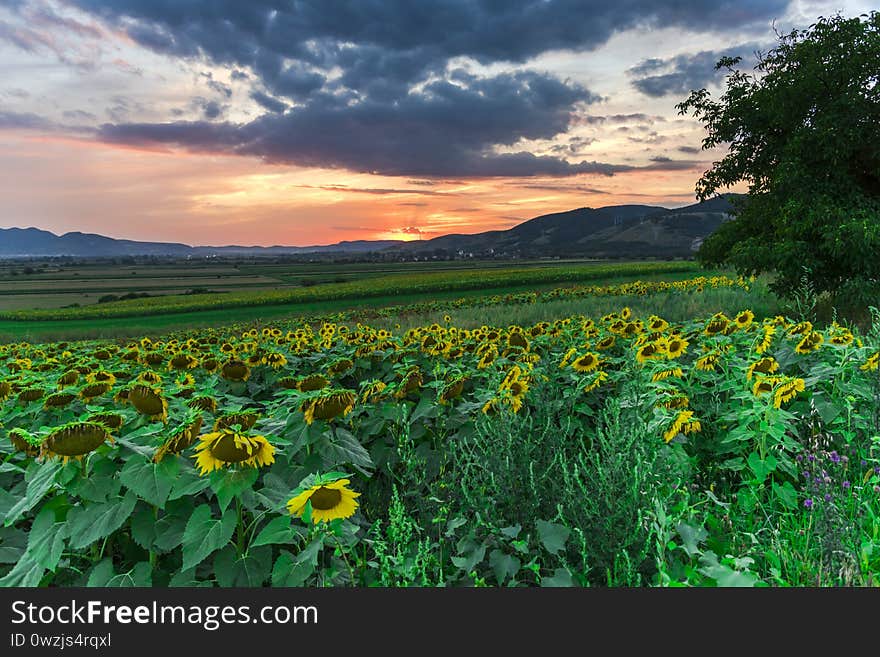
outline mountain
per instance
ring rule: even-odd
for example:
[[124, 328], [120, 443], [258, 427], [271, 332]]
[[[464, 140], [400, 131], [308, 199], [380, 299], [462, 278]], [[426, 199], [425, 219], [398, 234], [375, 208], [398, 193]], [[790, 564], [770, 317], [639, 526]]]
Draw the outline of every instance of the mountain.
[[234, 246], [211, 247], [201, 246], [195, 247], [180, 243], [144, 242], [109, 238], [101, 235], [78, 232], [71, 232], [58, 236], [51, 232], [33, 228], [0, 229], [0, 258], [60, 256], [87, 257], [154, 256], [174, 256], [183, 257], [221, 255], [270, 255], [337, 252], [344, 253], [362, 253], [381, 250], [402, 243], [394, 240], [380, 241], [345, 241], [333, 245], [301, 247], [275, 246], [268, 247]]
[[727, 194], [697, 204], [675, 209], [643, 205], [626, 205], [579, 209], [539, 216], [505, 231], [492, 231], [470, 235], [453, 234], [417, 242], [405, 242], [389, 249], [410, 254], [452, 254], [482, 256], [536, 257], [547, 256], [636, 257], [644, 256], [667, 257], [692, 255], [704, 238], [734, 215], [730, 199], [739, 195]]
[[59, 236], [47, 231], [31, 228], [0, 229], [0, 258], [56, 256], [94, 257], [149, 256], [206, 257], [214, 255], [266, 255], [339, 253], [352, 255], [383, 251], [384, 257], [537, 257], [554, 256], [623, 257], [684, 257], [692, 255], [704, 238], [733, 216], [730, 199], [741, 195], [726, 194], [697, 204], [675, 209], [644, 205], [626, 205], [591, 208], [587, 207], [536, 217], [507, 230], [469, 234], [452, 234], [421, 241], [345, 241], [330, 245], [301, 247], [289, 246], [256, 247], [235, 245], [216, 247], [113, 239], [100, 235], [72, 232]]

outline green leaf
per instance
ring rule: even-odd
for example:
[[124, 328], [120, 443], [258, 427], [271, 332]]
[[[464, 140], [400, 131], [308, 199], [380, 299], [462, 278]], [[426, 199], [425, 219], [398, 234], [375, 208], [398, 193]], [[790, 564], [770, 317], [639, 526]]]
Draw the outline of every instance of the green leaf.
[[685, 551], [690, 557], [700, 552], [700, 545], [708, 536], [708, 532], [704, 527], [691, 525], [683, 522], [676, 525], [676, 530], [682, 540]]
[[283, 544], [290, 544], [300, 537], [305, 530], [298, 526], [294, 529], [291, 516], [278, 516], [266, 524], [250, 545], [251, 548], [264, 545]]
[[86, 587], [106, 587], [115, 573], [113, 566], [112, 558], [106, 557], [92, 568], [87, 581]]
[[506, 554], [502, 550], [494, 549], [490, 555], [489, 562], [494, 572], [499, 585], [503, 584], [508, 578], [513, 577], [517, 574], [521, 566], [521, 561], [516, 557]]
[[[174, 500], [194, 495], [205, 489], [211, 484], [207, 477], [201, 477], [193, 467], [183, 469], [173, 482], [172, 489], [167, 499]], [[172, 457], [166, 457], [163, 461], [170, 459]], [[179, 463], [180, 459], [175, 459]]]
[[107, 537], [122, 526], [132, 513], [137, 502], [137, 497], [129, 491], [123, 498], [117, 498], [106, 503], [91, 505], [87, 507], [76, 507], [71, 510], [68, 516], [70, 540], [71, 548], [78, 549], [86, 546], [97, 540]]
[[35, 561], [31, 555], [25, 553], [9, 573], [0, 580], [0, 587], [26, 587], [31, 588], [39, 586], [45, 572], [45, 570], [40, 564]]
[[24, 553], [27, 547], [28, 539], [28, 533], [12, 527], [0, 527], [0, 564], [13, 564], [17, 563]]
[[308, 579], [314, 572], [315, 566], [307, 562], [298, 562], [295, 556], [286, 550], [282, 550], [272, 569], [271, 580], [273, 587], [302, 587]]
[[173, 488], [179, 469], [178, 459], [166, 458], [158, 463], [139, 455], [134, 455], [126, 463], [119, 474], [119, 478], [125, 486], [151, 505], [163, 508]]
[[520, 533], [522, 528], [520, 524], [517, 524], [499, 529], [502, 534], [514, 540]]
[[182, 544], [187, 523], [192, 515], [194, 508], [194, 503], [187, 498], [179, 500], [169, 501], [166, 505], [166, 513], [160, 516], [156, 523], [154, 548], [164, 551], [169, 551]]
[[574, 586], [574, 582], [570, 572], [564, 568], [557, 568], [552, 576], [541, 578], [541, 587], [570, 587]]
[[34, 461], [28, 466], [25, 478], [28, 483], [25, 496], [21, 499], [7, 512], [4, 524], [9, 527], [24, 514], [36, 506], [54, 485], [56, 476], [63, 467], [60, 459], [46, 463]]
[[369, 454], [352, 433], [342, 428], [336, 428], [334, 433], [329, 432], [325, 433], [326, 439], [318, 443], [317, 452], [323, 457], [325, 469], [337, 467], [344, 464], [350, 464], [356, 469], [369, 477], [375, 467]]
[[195, 567], [213, 552], [225, 546], [229, 541], [234, 533], [237, 522], [237, 518], [234, 512], [225, 512], [220, 520], [212, 518], [210, 505], [203, 504], [196, 508], [186, 526], [183, 537], [183, 569]]
[[772, 489], [775, 496], [784, 506], [790, 509], [794, 509], [797, 508], [797, 492], [790, 482], [787, 481], [780, 485], [775, 482], [772, 483]]
[[225, 469], [212, 472], [209, 478], [211, 487], [216, 496], [221, 512], [225, 512], [231, 500], [241, 495], [244, 491], [252, 488], [258, 477], [259, 473], [256, 468], [246, 468], [242, 470], [231, 470]]
[[56, 510], [47, 504], [36, 517], [28, 535], [28, 545], [27, 550], [31, 557], [40, 565], [47, 570], [54, 571], [59, 561], [64, 549], [69, 527], [66, 522], [56, 522]]
[[218, 584], [223, 587], [261, 587], [269, 577], [273, 567], [271, 547], [266, 546], [249, 550], [245, 555], [238, 557], [234, 547], [228, 546], [216, 554], [214, 561], [214, 571]]
[[466, 572], [470, 572], [475, 566], [483, 561], [486, 551], [486, 544], [481, 544], [477, 545], [469, 541], [466, 545], [466, 549], [462, 551], [462, 555], [451, 557], [452, 563]]
[[552, 554], [556, 554], [564, 548], [570, 534], [570, 530], [566, 527], [559, 524], [538, 520], [536, 524], [540, 540], [547, 551]]
[[750, 468], [753, 472], [756, 478], [759, 483], [763, 482], [769, 474], [776, 470], [777, 462], [776, 458], [772, 454], [768, 455], [763, 461], [755, 451], [749, 454], [747, 461]]
[[157, 519], [152, 509], [148, 508], [143, 508], [132, 515], [130, 526], [132, 538], [138, 545], [147, 550], [151, 549], [157, 536]]

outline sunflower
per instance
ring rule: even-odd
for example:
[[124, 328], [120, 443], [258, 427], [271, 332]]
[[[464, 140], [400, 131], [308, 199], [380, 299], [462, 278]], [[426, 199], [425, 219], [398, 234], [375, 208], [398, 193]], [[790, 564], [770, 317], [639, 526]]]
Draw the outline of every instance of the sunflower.
[[673, 422], [670, 426], [664, 433], [663, 437], [665, 442], [668, 443], [680, 433], [689, 433], [693, 431], [699, 431], [701, 428], [699, 422], [693, 419], [693, 411], [689, 410], [682, 410], [676, 416]]
[[202, 419], [200, 415], [189, 422], [178, 427], [163, 443], [156, 451], [153, 458], [154, 463], [159, 463], [167, 454], [178, 454], [184, 451], [194, 443], [198, 439], [202, 424]]
[[695, 368], [700, 371], [714, 371], [721, 356], [721, 352], [717, 350], [713, 350], [701, 357], [695, 362]]
[[863, 371], [872, 371], [877, 370], [880, 365], [880, 350], [871, 356], [867, 358], [866, 362], [862, 365], [858, 368]]
[[677, 377], [681, 377], [683, 372], [681, 368], [677, 367], [671, 368], [663, 368], [653, 373], [652, 377], [652, 381], [655, 382], [660, 381], [672, 376]]
[[763, 335], [761, 341], [756, 345], [755, 349], [756, 353], [760, 355], [765, 353], [769, 349], [772, 344], [772, 341], [777, 331], [776, 327], [772, 324], [763, 325]]
[[276, 352], [271, 352], [266, 355], [264, 359], [265, 364], [272, 368], [273, 370], [277, 370], [286, 365], [288, 361], [284, 355], [280, 353]]
[[789, 328], [787, 332], [789, 336], [800, 335], [807, 335], [813, 331], [813, 326], [812, 322], [808, 321], [804, 321], [796, 324]]
[[522, 369], [515, 364], [506, 374], [499, 386], [499, 391], [508, 390], [514, 381], [518, 380], [522, 374]]
[[69, 370], [60, 377], [57, 382], [59, 388], [62, 388], [66, 386], [75, 385], [78, 381], [80, 375], [77, 370]]
[[737, 314], [734, 320], [736, 328], [742, 330], [747, 329], [752, 326], [755, 316], [751, 310], [745, 310]]
[[145, 385], [136, 385], [129, 389], [128, 400], [140, 413], [156, 420], [167, 422], [167, 412], [168, 406], [167, 402], [163, 397], [159, 389], [155, 389]]
[[347, 358], [343, 358], [337, 360], [330, 365], [327, 371], [330, 376], [337, 376], [342, 374], [353, 368], [354, 364], [352, 360]]
[[238, 424], [242, 431], [247, 431], [253, 428], [260, 417], [259, 413], [255, 411], [242, 411], [237, 413], [224, 414], [216, 419], [214, 425], [214, 431], [231, 430]]
[[507, 340], [507, 344], [509, 348], [516, 348], [528, 351], [530, 347], [529, 341], [521, 330], [509, 334]]
[[669, 323], [665, 320], [657, 316], [651, 316], [648, 320], [648, 328], [652, 331], [665, 331], [669, 327]]
[[302, 392], [306, 392], [318, 390], [328, 387], [330, 385], [330, 381], [325, 377], [321, 375], [309, 375], [298, 380], [297, 389]]
[[679, 337], [672, 337], [667, 341], [666, 348], [666, 355], [667, 359], [671, 360], [679, 357], [685, 353], [689, 344], [689, 342], [683, 338]]
[[217, 400], [208, 395], [201, 395], [193, 398], [186, 402], [186, 405], [191, 409], [215, 413], [217, 409]]
[[351, 480], [343, 478], [335, 481], [321, 481], [294, 495], [287, 503], [288, 513], [301, 518], [310, 506], [312, 523], [327, 522], [332, 520], [350, 518], [355, 512], [359, 503], [354, 499], [361, 494], [348, 489]]
[[616, 339], [614, 335], [608, 336], [598, 341], [595, 346], [597, 350], [606, 350], [612, 348], [615, 344]]
[[12, 391], [12, 386], [9, 382], [5, 381], [0, 381], [0, 401], [4, 401], [8, 398]]
[[86, 401], [90, 401], [109, 392], [112, 386], [108, 383], [93, 383], [84, 387], [79, 391], [79, 395]]
[[709, 320], [705, 327], [704, 332], [707, 336], [714, 336], [725, 332], [728, 327], [728, 322], [726, 318], [714, 318]]
[[250, 376], [250, 369], [246, 363], [240, 360], [234, 359], [230, 359], [223, 364], [221, 370], [221, 377], [227, 380], [237, 382], [247, 381]]
[[601, 386], [608, 378], [608, 373], [602, 370], [599, 370], [594, 374], [589, 383], [587, 383], [583, 389], [585, 393], [591, 392]]
[[18, 398], [19, 402], [25, 403], [29, 403], [37, 401], [43, 398], [45, 391], [41, 388], [26, 388], [19, 393]]
[[382, 394], [387, 389], [387, 384], [380, 380], [374, 380], [362, 383], [363, 391], [361, 394], [361, 403], [377, 403], [386, 397]]
[[779, 363], [772, 357], [765, 357], [753, 363], [748, 367], [747, 374], [747, 380], [751, 380], [755, 372], [763, 374], [771, 374], [779, 370]]
[[121, 414], [109, 412], [101, 412], [99, 413], [94, 413], [89, 416], [87, 421], [104, 425], [106, 427], [111, 430], [117, 430], [121, 428], [124, 422], [124, 418]]
[[518, 379], [512, 382], [509, 388], [509, 395], [505, 400], [511, 407], [515, 413], [521, 409], [525, 395], [529, 388], [527, 377], [522, 379]]
[[423, 376], [418, 366], [413, 366], [404, 374], [396, 392], [394, 396], [398, 399], [403, 399], [409, 395], [419, 391], [423, 382]]
[[824, 340], [822, 334], [813, 330], [812, 332], [805, 334], [795, 348], [795, 352], [801, 355], [805, 355], [819, 349]]
[[148, 384], [153, 385], [160, 384], [162, 381], [162, 377], [158, 373], [151, 371], [145, 371], [138, 376], [137, 381]]
[[46, 398], [44, 402], [44, 408], [63, 408], [70, 404], [76, 397], [76, 395], [69, 393], [54, 393]]
[[661, 358], [664, 354], [662, 348], [655, 342], [651, 342], [639, 347], [636, 354], [636, 359], [639, 364], [643, 364], [650, 359], [654, 359]]
[[588, 352], [587, 353], [577, 358], [571, 362], [571, 368], [580, 373], [588, 373], [597, 369], [600, 364], [600, 359], [597, 353]]
[[438, 402], [442, 405], [446, 405], [452, 400], [460, 397], [464, 389], [464, 386], [467, 381], [467, 377], [461, 376], [447, 383], [438, 396]]
[[218, 360], [214, 358], [208, 358], [202, 362], [202, 367], [206, 372], [211, 373], [215, 372], [220, 366], [220, 364]]
[[76, 422], [67, 424], [54, 430], [46, 437], [41, 446], [41, 456], [46, 458], [59, 457], [66, 463], [72, 458], [80, 460], [85, 455], [95, 450], [106, 441], [113, 442], [112, 436], [104, 425], [91, 422]]
[[800, 378], [789, 378], [780, 383], [774, 392], [774, 399], [773, 404], [776, 409], [780, 408], [782, 404], [787, 402], [797, 395], [797, 393], [805, 390], [805, 381]]
[[839, 333], [830, 338], [829, 342], [837, 346], [847, 346], [851, 344], [855, 340], [853, 335], [850, 331], [846, 330]]
[[260, 467], [274, 463], [275, 449], [264, 436], [256, 435], [248, 435], [227, 429], [202, 435], [194, 458], [202, 476], [219, 469], [233, 465], [241, 465], [247, 467]]
[[760, 396], [764, 394], [772, 392], [777, 382], [781, 380], [781, 377], [777, 376], [757, 376], [754, 385], [753, 383], [752, 391], [755, 396]]
[[483, 414], [488, 415], [493, 415], [498, 412], [500, 407], [501, 399], [497, 397], [494, 397], [490, 399], [483, 405], [481, 410]]
[[40, 440], [22, 428], [13, 428], [8, 431], [8, 436], [15, 449], [19, 451], [25, 452], [26, 456], [36, 457], [39, 453]]
[[187, 353], [178, 353], [169, 360], [168, 369], [171, 370], [185, 370], [192, 369], [198, 366], [199, 362], [198, 359]]
[[315, 419], [330, 420], [339, 416], [344, 416], [351, 412], [357, 399], [355, 393], [349, 390], [337, 389], [323, 392], [319, 395], [303, 402], [300, 409], [304, 414], [304, 418], [307, 424], [312, 424]]
[[629, 320], [632, 315], [632, 311], [629, 307], [625, 307], [621, 310], [620, 315], [620, 317], [624, 320]]

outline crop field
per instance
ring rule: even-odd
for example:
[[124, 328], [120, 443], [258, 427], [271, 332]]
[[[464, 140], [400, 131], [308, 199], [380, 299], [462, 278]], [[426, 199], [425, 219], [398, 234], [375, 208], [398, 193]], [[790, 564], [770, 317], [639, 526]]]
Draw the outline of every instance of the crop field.
[[[301, 317], [175, 331], [162, 336], [81, 341], [29, 342], [17, 340], [0, 345], [0, 586], [831, 586], [877, 585], [880, 563], [880, 312], [865, 330], [835, 322], [823, 326], [781, 313], [754, 289], [760, 281], [691, 274], [680, 279], [607, 282], [428, 301], [423, 291], [449, 284], [443, 273], [415, 277], [411, 288], [423, 301], [386, 307], [332, 309]], [[710, 308], [743, 300], [756, 303], [723, 311]], [[544, 283], [543, 274], [516, 272], [516, 276]], [[497, 282], [513, 275], [480, 273]]]

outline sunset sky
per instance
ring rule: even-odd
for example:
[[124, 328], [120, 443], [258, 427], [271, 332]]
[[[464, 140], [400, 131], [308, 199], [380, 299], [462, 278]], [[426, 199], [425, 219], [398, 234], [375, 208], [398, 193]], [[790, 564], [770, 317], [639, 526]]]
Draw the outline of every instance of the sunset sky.
[[358, 239], [412, 239], [507, 228], [546, 212], [629, 203], [678, 207], [695, 202], [694, 183], [723, 151], [700, 151], [704, 132], [695, 118], [679, 116], [674, 106], [692, 90], [707, 87], [717, 96], [723, 76], [713, 66], [721, 55], [742, 55], [748, 69], [775, 42], [774, 27], [784, 33], [836, 12], [853, 17], [874, 7], [877, 0], [692, 0], [531, 0], [513, 3], [496, 0], [0, 0], [0, 227], [36, 227], [59, 233], [81, 230], [121, 238], [206, 245], [311, 245]]

